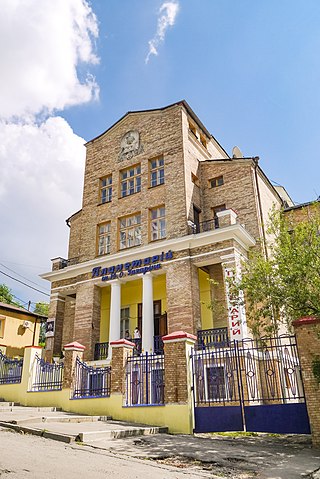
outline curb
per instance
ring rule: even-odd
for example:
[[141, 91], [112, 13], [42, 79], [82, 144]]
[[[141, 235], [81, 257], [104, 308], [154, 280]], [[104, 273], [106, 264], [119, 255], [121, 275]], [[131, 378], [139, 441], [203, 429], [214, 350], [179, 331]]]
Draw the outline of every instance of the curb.
[[25, 427], [15, 424], [3, 422], [0, 422], [0, 426], [2, 427], [11, 429], [17, 432], [21, 432], [38, 436], [57, 441], [66, 443], [70, 443], [75, 442], [77, 436], [72, 436], [64, 434], [54, 432], [43, 429], [31, 428]]

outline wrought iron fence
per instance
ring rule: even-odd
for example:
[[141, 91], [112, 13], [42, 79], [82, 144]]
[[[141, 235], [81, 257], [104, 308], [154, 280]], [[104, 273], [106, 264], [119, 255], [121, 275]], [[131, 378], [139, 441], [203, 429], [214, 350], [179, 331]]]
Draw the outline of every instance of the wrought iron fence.
[[139, 356], [132, 356], [127, 359], [126, 370], [126, 380], [125, 403], [126, 406], [152, 405], [164, 405], [164, 356], [159, 354], [150, 354], [146, 353]]
[[45, 391], [62, 390], [62, 385], [64, 364], [62, 362], [57, 364], [51, 363], [46, 362], [37, 355], [35, 357], [35, 362], [31, 390], [39, 392], [40, 391]]
[[131, 341], [135, 344], [134, 353], [136, 355], [140, 355], [142, 351], [142, 338], [132, 338]]
[[161, 335], [155, 335], [154, 338], [154, 353], [157, 354], [163, 354], [164, 348], [162, 337]]
[[23, 359], [10, 359], [0, 351], [0, 384], [12, 384], [21, 382], [23, 363]]
[[111, 367], [98, 368], [92, 367], [81, 361], [78, 357], [76, 360], [75, 377], [74, 389], [73, 394], [73, 398], [105, 397], [110, 396], [111, 376]]
[[94, 360], [100, 360], [107, 359], [108, 355], [109, 344], [108, 342], [105, 342], [101, 343], [96, 343], [95, 346], [94, 356]]
[[241, 402], [245, 404], [265, 404], [299, 402], [304, 400], [304, 395], [295, 336], [284, 335], [272, 338], [249, 339], [229, 342], [223, 347], [216, 347], [195, 351], [192, 355], [194, 394], [195, 405], [211, 405], [215, 403], [228, 404]]
[[228, 346], [228, 328], [212, 328], [214, 329], [200, 330], [197, 333], [197, 345], [198, 349], [201, 349], [211, 347], [223, 347]]
[[216, 217], [212, 219], [198, 223], [193, 223], [189, 225], [189, 229], [188, 233], [191, 234], [196, 234], [211, 231], [219, 228], [219, 219], [220, 218]]

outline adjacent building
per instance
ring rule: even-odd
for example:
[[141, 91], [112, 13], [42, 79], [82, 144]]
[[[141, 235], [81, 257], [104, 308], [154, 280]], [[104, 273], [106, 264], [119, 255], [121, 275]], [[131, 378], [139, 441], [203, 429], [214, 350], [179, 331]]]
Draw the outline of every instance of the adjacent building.
[[41, 322], [45, 321], [47, 319], [40, 315], [10, 304], [0, 302], [0, 349], [2, 353], [11, 358], [24, 355], [24, 348], [28, 346], [37, 346], [39, 343], [39, 338]]
[[293, 206], [284, 189], [276, 190], [258, 165], [258, 158], [244, 157], [238, 148], [234, 148], [232, 158], [210, 133], [184, 100], [163, 108], [144, 111], [129, 112], [106, 131], [86, 144], [87, 151], [82, 208], [66, 220], [70, 230], [68, 259], [56, 258], [52, 260], [52, 271], [41, 276], [51, 282], [51, 296], [49, 320], [54, 326], [54, 336], [47, 338], [46, 353], [48, 357], [59, 355], [63, 345], [76, 340], [86, 346], [87, 359], [99, 358], [107, 354], [108, 342], [124, 337], [133, 338], [141, 350], [151, 352], [161, 349], [161, 336], [178, 330], [198, 334], [199, 341], [218, 342], [227, 338], [238, 339], [248, 335], [244, 307], [233, 302], [228, 292], [226, 277], [233, 274], [241, 274], [241, 259], [246, 257], [250, 248], [265, 246], [267, 241], [265, 226], [271, 206]]

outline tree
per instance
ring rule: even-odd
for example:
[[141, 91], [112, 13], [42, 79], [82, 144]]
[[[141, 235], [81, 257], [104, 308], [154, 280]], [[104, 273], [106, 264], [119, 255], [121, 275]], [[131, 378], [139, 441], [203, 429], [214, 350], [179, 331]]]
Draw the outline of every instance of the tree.
[[[49, 307], [49, 303], [44, 302], [44, 303], [39, 302], [35, 304], [34, 313], [36, 313], [42, 316], [48, 317]], [[46, 324], [45, 322], [42, 322], [40, 328], [40, 330], [39, 345], [44, 346], [45, 344]]]
[[11, 290], [8, 286], [4, 284], [0, 284], [0, 302], [1, 302], [14, 305], [17, 306], [21, 306], [20, 303], [15, 300]]
[[230, 285], [233, 294], [239, 296], [239, 290], [244, 291], [248, 324], [254, 335], [268, 334], [277, 332], [280, 324], [284, 322], [290, 327], [293, 320], [306, 316], [320, 316], [320, 203], [315, 203], [306, 210], [305, 219], [298, 221], [294, 211], [290, 214], [275, 210], [271, 213], [268, 233], [273, 240], [269, 245], [269, 258], [266, 258], [261, 250], [255, 251], [249, 255], [249, 260], [243, 264], [243, 271], [242, 278], [237, 281], [232, 279]]
[[49, 308], [49, 303], [44, 302], [44, 303], [41, 302], [37, 302], [34, 309], [34, 313], [47, 317], [48, 316]]

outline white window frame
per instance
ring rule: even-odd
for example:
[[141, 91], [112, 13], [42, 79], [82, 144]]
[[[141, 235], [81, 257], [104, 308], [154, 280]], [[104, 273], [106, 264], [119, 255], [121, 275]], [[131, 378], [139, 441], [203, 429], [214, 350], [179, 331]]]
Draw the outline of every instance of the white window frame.
[[137, 213], [130, 216], [123, 217], [119, 219], [119, 246], [120, 250], [132, 247], [141, 245], [142, 241], [141, 234], [142, 234], [141, 223], [141, 213]]
[[125, 197], [130, 196], [141, 191], [141, 164], [135, 165], [120, 171], [120, 196], [121, 198]]
[[150, 237], [151, 241], [154, 241], [166, 238], [166, 213], [165, 204], [155, 208], [150, 209]]
[[150, 187], [154, 187], [165, 183], [164, 166], [164, 160], [163, 156], [149, 160], [150, 174]]
[[[110, 222], [105, 222], [98, 225], [98, 256], [101, 256], [106, 254], [110, 254], [111, 234], [111, 222], [109, 221]], [[106, 228], [103, 231], [102, 228]]]

